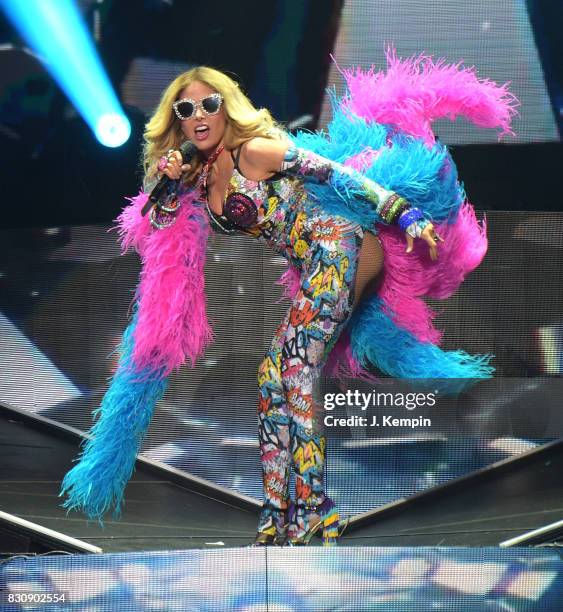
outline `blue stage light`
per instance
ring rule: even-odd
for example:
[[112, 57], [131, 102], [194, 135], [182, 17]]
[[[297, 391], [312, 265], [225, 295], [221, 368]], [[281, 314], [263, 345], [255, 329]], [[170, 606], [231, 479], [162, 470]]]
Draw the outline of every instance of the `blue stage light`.
[[41, 58], [49, 72], [58, 83], [102, 144], [112, 147], [121, 146], [130, 136], [130, 124], [122, 109], [98, 56], [94, 45], [74, 1], [70, 0], [0, 0], [0, 6], [22, 36]]
[[124, 114], [116, 113], [104, 113], [98, 120], [95, 131], [96, 136], [101, 143], [109, 147], [115, 147], [119, 146], [128, 140], [131, 131], [130, 124]]

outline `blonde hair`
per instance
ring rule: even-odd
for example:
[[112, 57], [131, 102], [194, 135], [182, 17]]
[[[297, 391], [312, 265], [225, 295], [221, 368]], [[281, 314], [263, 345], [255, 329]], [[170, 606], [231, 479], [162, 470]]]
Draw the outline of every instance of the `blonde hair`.
[[[150, 180], [156, 175], [158, 161], [161, 156], [166, 154], [169, 149], [178, 149], [186, 138], [181, 129], [181, 123], [173, 111], [172, 104], [179, 98], [182, 91], [196, 81], [207, 85], [222, 95], [226, 121], [226, 126], [223, 142], [226, 149], [234, 149], [253, 137], [282, 138], [283, 129], [276, 123], [267, 109], [256, 109], [234, 80], [225, 74], [213, 68], [201, 66], [180, 74], [165, 90], [153, 115], [146, 125], [144, 134], [143, 163], [146, 179]], [[202, 158], [198, 155], [191, 163], [192, 169], [184, 179], [188, 184], [194, 181], [202, 166]]]

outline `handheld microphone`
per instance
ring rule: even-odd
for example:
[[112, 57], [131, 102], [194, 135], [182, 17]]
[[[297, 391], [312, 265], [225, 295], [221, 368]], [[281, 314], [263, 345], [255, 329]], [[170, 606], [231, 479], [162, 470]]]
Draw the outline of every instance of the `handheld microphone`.
[[[158, 202], [168, 184], [172, 180], [167, 175], [163, 175], [160, 180], [151, 192], [148, 199], [141, 212], [142, 216], [145, 216], [152, 206], [157, 205]], [[185, 141], [182, 145], [179, 150], [181, 154], [183, 164], [189, 163], [193, 158], [197, 152], [197, 148], [191, 141]]]

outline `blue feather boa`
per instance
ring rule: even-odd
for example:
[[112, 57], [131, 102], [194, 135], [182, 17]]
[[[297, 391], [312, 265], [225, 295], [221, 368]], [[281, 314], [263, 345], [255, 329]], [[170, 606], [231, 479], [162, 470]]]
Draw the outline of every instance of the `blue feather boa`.
[[118, 369], [113, 378], [100, 406], [93, 413], [93, 418], [97, 421], [91, 430], [92, 438], [81, 443], [83, 450], [78, 464], [67, 473], [63, 480], [59, 497], [66, 495], [67, 499], [62, 506], [67, 509], [67, 514], [72, 510], [82, 511], [92, 520], [97, 520], [103, 528], [103, 515], [114, 506], [114, 519], [119, 519], [125, 486], [134, 472], [136, 458], [152, 417], [155, 405], [163, 395], [167, 386], [167, 379], [158, 375], [136, 372], [131, 362], [131, 355], [133, 347], [133, 335], [136, 323], [136, 315], [125, 332], [119, 350], [121, 356]]
[[[477, 380], [491, 377], [495, 369], [489, 363], [493, 355], [471, 355], [462, 350], [446, 351], [431, 343], [422, 342], [405, 329], [398, 327], [385, 311], [383, 301], [375, 295], [362, 303], [352, 316], [348, 326], [350, 341], [354, 357], [363, 368], [368, 369], [370, 364], [376, 365], [381, 371], [394, 377], [410, 379], [427, 379], [431, 387], [438, 387], [442, 392], [455, 393], [464, 390]], [[425, 381], [420, 381], [422, 388]]]

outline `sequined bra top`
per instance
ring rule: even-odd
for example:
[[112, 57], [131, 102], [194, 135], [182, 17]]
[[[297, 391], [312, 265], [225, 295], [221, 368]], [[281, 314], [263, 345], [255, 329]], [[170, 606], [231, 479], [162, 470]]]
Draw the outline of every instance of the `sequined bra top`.
[[234, 169], [227, 188], [227, 193], [223, 205], [223, 212], [220, 216], [213, 212], [209, 206], [207, 197], [206, 206], [213, 230], [227, 235], [239, 232], [256, 234], [249, 229], [264, 222], [272, 211], [273, 207], [279, 198], [275, 188], [275, 182], [280, 180], [281, 175], [277, 174], [267, 180], [255, 181], [247, 178], [240, 172], [239, 163], [241, 149], [239, 146], [236, 156], [231, 152], [234, 164]]

